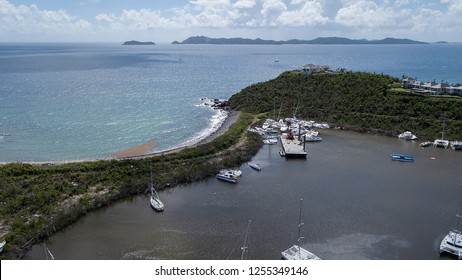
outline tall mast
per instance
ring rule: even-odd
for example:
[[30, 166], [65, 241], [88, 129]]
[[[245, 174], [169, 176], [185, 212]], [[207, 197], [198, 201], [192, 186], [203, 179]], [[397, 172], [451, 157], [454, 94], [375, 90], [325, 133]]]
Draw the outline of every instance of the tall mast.
[[302, 205], [303, 199], [300, 199], [300, 211], [299, 215], [298, 232], [298, 237], [297, 242], [299, 255], [299, 259], [301, 259], [301, 255], [300, 244], [301, 239], [305, 238], [301, 236], [301, 227], [303, 224], [301, 220], [302, 218]]
[[243, 247], [241, 247], [242, 252], [241, 255], [241, 260], [245, 259], [244, 258], [244, 255], [247, 250], [248, 246], [247, 245], [247, 241], [248, 235], [250, 231], [250, 226], [251, 220], [249, 220], [248, 223], [246, 232], [245, 236], [244, 243]]

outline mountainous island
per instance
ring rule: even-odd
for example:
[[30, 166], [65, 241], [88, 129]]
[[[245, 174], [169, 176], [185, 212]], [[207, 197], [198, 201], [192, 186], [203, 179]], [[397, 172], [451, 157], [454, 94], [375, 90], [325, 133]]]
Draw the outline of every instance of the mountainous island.
[[257, 39], [237, 38], [212, 38], [204, 36], [193, 36], [188, 38], [181, 42], [175, 41], [171, 44], [219, 44], [228, 45], [237, 44], [244, 45], [242, 44], [257, 45], [272, 45], [295, 44], [429, 44], [426, 42], [416, 41], [408, 39], [387, 38], [379, 40], [353, 39], [346, 38], [340, 37], [319, 37], [315, 39], [311, 40], [307, 40], [293, 39], [284, 41], [266, 40], [258, 38]]
[[132, 40], [130, 41], [126, 41], [121, 45], [156, 45], [155, 43], [151, 41], [144, 42]]

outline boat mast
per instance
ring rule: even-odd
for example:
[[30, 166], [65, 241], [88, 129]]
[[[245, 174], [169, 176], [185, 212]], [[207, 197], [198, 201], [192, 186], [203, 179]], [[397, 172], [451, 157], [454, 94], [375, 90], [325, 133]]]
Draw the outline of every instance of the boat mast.
[[304, 237], [301, 236], [301, 226], [304, 225], [301, 220], [302, 216], [302, 205], [303, 199], [300, 199], [300, 211], [299, 215], [298, 232], [298, 237], [297, 242], [299, 257], [300, 260], [301, 258], [300, 242]]
[[442, 135], [441, 140], [444, 140], [444, 136], [445, 122], [445, 114], [443, 114], [443, 118], [442, 131]]
[[155, 190], [153, 186], [153, 178], [152, 163], [152, 159], [150, 162], [150, 179], [151, 195], [153, 198], [155, 192], [156, 195], [158, 199], [158, 197], [157, 192]]
[[242, 252], [241, 255], [241, 260], [245, 259], [244, 258], [244, 255], [247, 250], [248, 246], [247, 245], [247, 241], [248, 235], [250, 231], [250, 226], [251, 220], [249, 220], [248, 223], [246, 232], [245, 236], [244, 243], [243, 247], [241, 247]]
[[458, 214], [456, 214], [457, 220], [456, 226], [454, 230], [454, 238], [453, 242], [456, 247], [457, 241], [457, 236], [462, 234], [462, 232], [459, 227], [460, 225], [460, 220], [462, 217], [462, 204]]

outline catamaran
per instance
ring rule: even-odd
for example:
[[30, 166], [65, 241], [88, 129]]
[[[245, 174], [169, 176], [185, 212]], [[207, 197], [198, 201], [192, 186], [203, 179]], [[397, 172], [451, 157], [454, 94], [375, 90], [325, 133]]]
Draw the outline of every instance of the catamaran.
[[440, 245], [440, 253], [446, 252], [457, 256], [459, 258], [457, 259], [462, 259], [462, 235], [461, 228], [462, 208], [462, 204], [460, 210], [458, 214], [456, 214], [457, 219], [456, 226], [454, 229], [450, 230], [448, 234], [445, 236]]
[[298, 233], [298, 237], [297, 244], [292, 246], [286, 250], [282, 252], [282, 258], [286, 260], [320, 260], [320, 258], [311, 252], [301, 247], [300, 246], [300, 241], [305, 237], [301, 237], [301, 226], [304, 224], [301, 222], [302, 208], [302, 202], [303, 200], [301, 198], [300, 203], [300, 212], [299, 216]]

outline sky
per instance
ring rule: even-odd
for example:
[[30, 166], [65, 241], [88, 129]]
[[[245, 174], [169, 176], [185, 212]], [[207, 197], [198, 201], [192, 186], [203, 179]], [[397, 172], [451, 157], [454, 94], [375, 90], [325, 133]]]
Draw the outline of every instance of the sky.
[[128, 1], [114, 0], [80, 0], [74, 1], [52, 0], [0, 0], [0, 42], [120, 42], [129, 40], [152, 41], [156, 43], [170, 43], [175, 40], [182, 41], [189, 37], [202, 35], [217, 38], [241, 37], [254, 39], [259, 38], [271, 40], [306, 39], [333, 36], [361, 39], [406, 38], [428, 42], [444, 41], [455, 42], [462, 42], [462, 0], [150, 0], [132, 0]]

